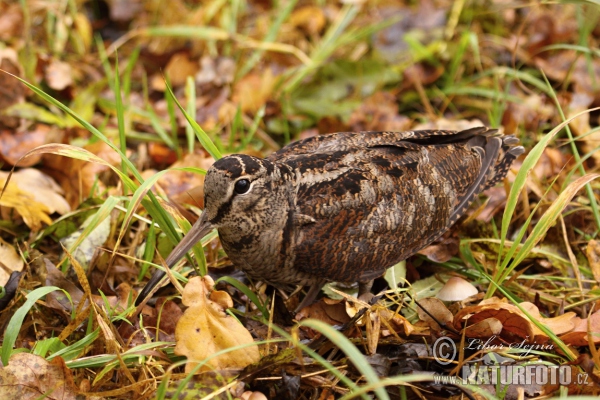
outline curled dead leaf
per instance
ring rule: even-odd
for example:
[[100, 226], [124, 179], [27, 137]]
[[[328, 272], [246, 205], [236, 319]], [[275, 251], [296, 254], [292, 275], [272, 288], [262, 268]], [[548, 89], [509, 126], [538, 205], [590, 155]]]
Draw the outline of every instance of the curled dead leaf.
[[501, 332], [503, 327], [501, 321], [495, 318], [488, 318], [469, 326], [465, 330], [465, 335], [470, 338], [488, 338], [499, 335]]
[[[501, 322], [502, 326], [502, 330], [498, 336], [507, 342], [512, 343], [523, 340], [528, 343], [532, 343], [541, 344], [546, 343], [549, 339], [516, 305], [508, 303], [506, 299], [491, 298], [483, 301], [477, 305], [464, 308], [455, 315], [454, 320], [454, 328], [461, 329], [466, 322], [470, 325], [476, 324], [486, 319], [493, 318]], [[557, 335], [573, 330], [575, 313], [570, 312], [558, 317], [550, 318], [546, 318], [541, 315], [538, 308], [534, 304], [527, 302], [519, 304], [538, 321], [545, 325], [549, 329]]]
[[0, 399], [30, 399], [43, 398], [51, 400], [75, 400], [78, 391], [74, 383], [72, 373], [61, 357], [56, 357], [50, 362], [39, 356], [28, 353], [16, 353], [10, 357], [8, 365], [0, 369]]
[[420, 320], [425, 322], [433, 329], [438, 332], [442, 329], [438, 323], [446, 325], [451, 325], [454, 317], [445, 305], [440, 299], [432, 297], [420, 299], [417, 311]]
[[[254, 341], [249, 331], [234, 318], [226, 313], [224, 305], [230, 305], [231, 299], [224, 301], [225, 293], [211, 295], [214, 282], [209, 276], [191, 278], [184, 289], [182, 303], [189, 307], [177, 324], [175, 333], [176, 341], [175, 354], [187, 356], [186, 372], [191, 372], [199, 362], [205, 361], [208, 357], [220, 351], [244, 344], [250, 344]], [[256, 344], [244, 348], [231, 351], [206, 361], [199, 371], [208, 371], [214, 369], [222, 369], [243, 368], [252, 363], [256, 362], [261, 358]]]
[[588, 338], [590, 338], [594, 344], [600, 343], [600, 337], [598, 333], [600, 332], [600, 310], [585, 319], [574, 317], [572, 321], [574, 325], [573, 330], [559, 337], [567, 344], [575, 346], [588, 346], [589, 343]]

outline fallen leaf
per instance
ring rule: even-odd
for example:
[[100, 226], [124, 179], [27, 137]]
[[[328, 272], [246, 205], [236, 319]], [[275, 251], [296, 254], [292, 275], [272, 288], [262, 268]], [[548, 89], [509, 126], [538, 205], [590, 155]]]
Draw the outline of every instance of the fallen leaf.
[[182, 159], [174, 163], [170, 168], [173, 168], [164, 174], [157, 182], [160, 187], [168, 197], [175, 202], [180, 203], [191, 204], [198, 207], [203, 208], [204, 193], [203, 191], [204, 175], [198, 173], [178, 170], [174, 170], [174, 168], [187, 167], [193, 167], [202, 169], [207, 171], [214, 162], [213, 159], [202, 154], [186, 154]]
[[9, 165], [14, 166], [19, 160], [19, 167], [28, 167], [36, 164], [41, 160], [41, 155], [35, 155], [20, 161], [21, 157], [31, 150], [37, 147], [47, 143], [47, 137], [51, 129], [48, 125], [38, 124], [29, 129], [16, 131], [12, 130], [3, 130], [0, 134], [0, 155]]
[[348, 123], [351, 131], [403, 131], [409, 129], [412, 121], [406, 116], [399, 114], [397, 100], [391, 93], [379, 91], [364, 100], [352, 113]]
[[[33, 231], [37, 231], [42, 228], [42, 223], [50, 224], [52, 221], [49, 215], [51, 212], [48, 206], [35, 200], [35, 194], [26, 190], [22, 190], [15, 182], [11, 180], [4, 189], [3, 195], [0, 199], [0, 210], [2, 213], [2, 218], [8, 220], [14, 219], [12, 212], [13, 209]], [[0, 186], [4, 187], [8, 173], [0, 171]], [[36, 188], [30, 187], [29, 190]]]
[[39, 356], [28, 353], [16, 353], [10, 357], [8, 365], [0, 368], [0, 399], [11, 399], [32, 400], [42, 398], [53, 400], [75, 400], [78, 391], [74, 383], [72, 373], [61, 357], [56, 357], [50, 362]]
[[588, 243], [586, 250], [586, 254], [589, 264], [590, 268], [597, 283], [600, 284], [600, 242], [591, 239]]
[[233, 82], [235, 75], [235, 68], [236, 68], [234, 60], [228, 57], [220, 57], [216, 59], [209, 56], [203, 56], [200, 61], [201, 70], [196, 74], [195, 81], [198, 84], [211, 84], [216, 86], [220, 86], [231, 83]]
[[[23, 84], [13, 77], [3, 72], [0, 75], [0, 111], [12, 105], [20, 102], [24, 100], [24, 96], [25, 90]], [[0, 69], [17, 76], [21, 76], [21, 67], [18, 61], [18, 57], [16, 51], [11, 48], [0, 49]]]
[[[103, 173], [111, 169], [106, 165], [84, 161], [50, 153], [43, 154], [44, 166], [50, 169], [52, 176], [59, 182], [65, 193], [65, 198], [71, 207], [77, 207], [81, 202], [81, 200], [96, 195], [91, 191], [94, 187], [98, 192], [102, 192], [105, 188], [102, 177]], [[114, 166], [120, 165], [121, 160], [117, 153], [104, 142], [100, 141], [84, 146], [83, 148]]]
[[[454, 327], [457, 329], [462, 329], [464, 324], [471, 325], [478, 323], [489, 318], [494, 318], [502, 323], [502, 330], [498, 336], [509, 343], [519, 342], [523, 340], [527, 343], [544, 344], [550, 339], [516, 306], [510, 303], [505, 299], [491, 298], [482, 301], [479, 305], [466, 307], [458, 312], [454, 318]], [[573, 329], [575, 313], [570, 312], [555, 318], [544, 318], [540, 313], [538, 308], [534, 304], [527, 302], [519, 304], [537, 320], [545, 325], [549, 329], [558, 335]]]
[[290, 16], [288, 22], [292, 27], [299, 28], [312, 35], [318, 34], [325, 26], [326, 20], [322, 7], [314, 6], [305, 6], [296, 9]]
[[[590, 124], [590, 113], [583, 113], [569, 123], [569, 125], [576, 136], [582, 136], [582, 138], [577, 141], [581, 143], [582, 153], [592, 153], [592, 157], [598, 162], [600, 161], [600, 154], [595, 150], [600, 144], [600, 133], [593, 130]], [[575, 92], [570, 94], [570, 100], [568, 105], [566, 119], [570, 118], [590, 108], [594, 102], [594, 96], [590, 93], [584, 91], [582, 92]]]
[[458, 254], [459, 250], [459, 240], [457, 236], [453, 235], [444, 235], [444, 237], [435, 242], [428, 246], [420, 250], [418, 253], [424, 255], [429, 259], [435, 262], [439, 263], [443, 263], [448, 261], [454, 256]]
[[21, 33], [24, 28], [23, 21], [23, 11], [21, 5], [16, 3], [10, 4], [7, 2], [2, 2], [0, 5], [0, 39], [5, 43], [14, 38], [20, 37]]
[[45, 74], [45, 79], [49, 87], [55, 90], [61, 91], [73, 84], [73, 72], [70, 65], [67, 63], [56, 59], [52, 59], [51, 63], [46, 67]]
[[44, 257], [43, 261], [46, 274], [45, 285], [59, 287], [69, 294], [70, 300], [63, 291], [59, 290], [48, 293], [46, 301], [49, 307], [69, 313], [80, 303], [84, 296], [84, 292], [80, 289], [61, 272], [51, 261]]
[[440, 299], [433, 297], [420, 300], [419, 303], [420, 307], [417, 305], [417, 312], [420, 320], [426, 322], [434, 331], [438, 332], [442, 329], [438, 323], [442, 323], [445, 326], [450, 326], [453, 320], [454, 316]]
[[[161, 143], [151, 142], [148, 145], [148, 154], [154, 163], [160, 165], [169, 165], [173, 163], [177, 160], [177, 154], [174, 150], [167, 146]], [[149, 170], [143, 171], [145, 172]]]
[[[214, 281], [208, 276], [191, 278], [184, 289], [182, 301], [188, 308], [177, 324], [175, 333], [176, 341], [175, 354], [187, 356], [186, 373], [191, 372], [199, 362], [220, 351], [244, 344], [250, 344], [255, 342], [247, 329], [234, 318], [226, 313], [224, 305], [233, 305], [232, 300], [224, 301], [222, 293], [213, 294]], [[256, 344], [241, 349], [235, 350], [210, 359], [200, 368], [199, 372], [215, 369], [222, 369], [243, 368], [252, 363], [256, 362], [261, 358]], [[217, 299], [220, 304], [210, 299]]]
[[[22, 190], [31, 193], [34, 200], [46, 206], [49, 214], [56, 213], [63, 215], [72, 210], [63, 196], [64, 191], [52, 178], [37, 169], [31, 168], [26, 168], [18, 171], [13, 174], [10, 182], [15, 184]], [[8, 174], [0, 172], [0, 180], [7, 178]]]
[[303, 319], [312, 318], [317, 319], [332, 325], [341, 325], [349, 321], [350, 319], [343, 301], [325, 298], [321, 301], [316, 302], [306, 307], [305, 307], [296, 314], [295, 318], [298, 322]]
[[0, 268], [0, 286], [3, 286], [7, 283], [12, 272], [17, 271], [22, 271], [24, 264], [24, 262], [14, 247], [5, 241], [0, 237], [0, 264], [2, 264], [2, 268]]
[[[429, 326], [419, 326], [411, 324], [408, 319], [405, 318], [399, 314], [387, 309], [380, 309], [378, 311], [382, 327], [381, 332], [382, 336], [386, 336], [392, 332], [392, 331], [405, 337], [412, 335], [416, 335], [425, 336], [430, 335], [430, 330]], [[384, 326], [387, 329], [383, 329]]]
[[260, 75], [253, 73], [247, 75], [240, 80], [235, 86], [233, 96], [233, 101], [241, 106], [241, 112], [249, 112], [254, 113], [265, 104], [272, 94], [276, 83], [276, 78], [270, 68], [266, 68], [262, 74]]
[[[109, 236], [110, 232], [110, 218], [104, 218], [79, 244], [72, 252], [73, 257], [86, 271], [97, 249], [105, 243]], [[71, 234], [61, 239], [61, 242], [66, 249], [70, 251], [72, 246], [79, 240], [85, 228], [88, 226], [94, 215], [89, 216], [79, 229]]]
[[[586, 319], [583, 319], [575, 316], [573, 320], [574, 326], [573, 330], [559, 337], [567, 344], [575, 346], [589, 346], [588, 337], [588, 332], [590, 332], [592, 341], [595, 344], [600, 343], [600, 311], [597, 311]], [[590, 326], [588, 328], [588, 322]]]
[[574, 50], [566, 50], [557, 52], [546, 58], [535, 58], [535, 66], [546, 74], [549, 78], [558, 82], [563, 82], [563, 84], [574, 83], [574, 92], [578, 93], [585, 92], [592, 94], [597, 100], [600, 95], [597, 90], [593, 90], [596, 86], [596, 77], [600, 76], [600, 59], [596, 58], [590, 58], [591, 63], [588, 63], [588, 57], [581, 57], [581, 54]]
[[[573, 329], [575, 322], [574, 320], [575, 316], [575, 312], [568, 312], [558, 316], [557, 317], [547, 318], [541, 315], [539, 308], [535, 304], [528, 302], [524, 302], [519, 305], [537, 320], [541, 322], [555, 334], [558, 335], [571, 331]], [[545, 335], [538, 327], [534, 325], [534, 329], [536, 332], [536, 336]]]
[[469, 326], [465, 329], [465, 333], [466, 337], [473, 338], [488, 338], [500, 335], [503, 327], [502, 322], [495, 318], [488, 318]]
[[523, 99], [520, 103], [509, 102], [502, 116], [502, 125], [506, 134], [513, 134], [517, 133], [520, 127], [528, 131], [537, 131], [541, 123], [550, 120], [555, 114], [555, 109], [553, 104], [543, 95], [535, 94], [520, 94], [517, 96]]
[[178, 87], [184, 85], [188, 77], [194, 77], [199, 69], [199, 65], [197, 61], [192, 61], [186, 52], [180, 52], [174, 54], [169, 61], [164, 71], [164, 76], [162, 73], [154, 75], [151, 81], [151, 86], [153, 90], [162, 91], [166, 89], [164, 78], [165, 75], [168, 79], [169, 83], [172, 87]]

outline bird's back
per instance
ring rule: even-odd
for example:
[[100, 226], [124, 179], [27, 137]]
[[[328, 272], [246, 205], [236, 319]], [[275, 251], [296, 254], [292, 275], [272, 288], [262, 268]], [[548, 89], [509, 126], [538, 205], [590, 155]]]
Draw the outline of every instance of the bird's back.
[[306, 217], [295, 228], [288, 266], [318, 279], [342, 281], [367, 281], [383, 274], [386, 268], [408, 257], [433, 241], [461, 216], [475, 197], [488, 186], [503, 178], [515, 157], [523, 152], [522, 147], [514, 147], [517, 138], [497, 135], [493, 130], [481, 127], [459, 132], [448, 131], [371, 132], [343, 133], [321, 136], [294, 143], [271, 155], [268, 160], [288, 167], [295, 174], [296, 184], [295, 212]]

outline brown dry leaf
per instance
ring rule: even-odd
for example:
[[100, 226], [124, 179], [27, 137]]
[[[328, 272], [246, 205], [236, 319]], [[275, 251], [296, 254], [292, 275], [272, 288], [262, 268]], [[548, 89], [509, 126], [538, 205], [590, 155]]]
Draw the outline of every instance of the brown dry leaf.
[[21, 32], [23, 29], [23, 13], [20, 4], [16, 3], [10, 4], [7, 2], [0, 2], [0, 40], [6, 42], [21, 36]]
[[[574, 326], [573, 330], [559, 337], [567, 344], [575, 346], [588, 346], [588, 331], [591, 331], [591, 338], [593, 343], [596, 344], [600, 343], [600, 310], [585, 319], [584, 319], [575, 316], [573, 320]], [[589, 322], [590, 326], [588, 329], [588, 323]]]
[[314, 303], [309, 306], [305, 307], [296, 314], [295, 318], [298, 322], [303, 319], [312, 318], [317, 319], [332, 325], [340, 325], [349, 321], [350, 317], [346, 311], [346, 307], [343, 300], [334, 300], [326, 298], [321, 301]]
[[[91, 193], [93, 186], [101, 193], [105, 188], [102, 179], [98, 179], [103, 173], [111, 170], [108, 166], [99, 164], [70, 158], [53, 154], [43, 154], [44, 165], [50, 169], [53, 177], [59, 182], [65, 193], [65, 198], [71, 207], [75, 207], [81, 203], [82, 198], [87, 198]], [[102, 141], [84, 146], [84, 149], [90, 152], [114, 166], [120, 165], [121, 160], [115, 151]]]
[[[538, 329], [518, 307], [512, 304], [508, 303], [506, 299], [491, 298], [483, 301], [478, 305], [467, 307], [458, 312], [454, 318], [454, 327], [460, 330], [466, 320], [470, 325], [475, 324], [489, 318], [494, 318], [501, 322], [503, 327], [502, 331], [499, 336], [508, 342], [512, 343], [518, 340], [524, 340], [530, 343], [536, 343], [538, 344], [547, 342], [548, 338], [542, 331]], [[527, 302], [519, 304], [540, 322], [545, 324], [550, 330], [557, 334], [563, 333], [572, 329], [574, 322], [575, 313], [570, 312], [558, 317], [552, 318], [543, 318], [535, 305]]]
[[75, 400], [78, 391], [73, 381], [72, 373], [61, 357], [56, 357], [50, 362], [39, 356], [27, 353], [17, 353], [12, 355], [7, 366], [0, 368], [0, 399], [9, 399], [32, 400], [42, 398], [53, 400]]
[[73, 72], [70, 65], [67, 63], [56, 59], [52, 59], [51, 63], [46, 67], [45, 74], [45, 79], [49, 87], [55, 90], [61, 91], [73, 84]]
[[[535, 65], [540, 69], [551, 79], [566, 84], [570, 82], [574, 82], [574, 92], [577, 93], [587, 92], [593, 95], [597, 101], [600, 97], [600, 93], [594, 90], [595, 86], [595, 81], [600, 74], [600, 59], [596, 58], [591, 58], [592, 63], [588, 65], [588, 58], [580, 56], [582, 55], [573, 49], [553, 53], [553, 55], [546, 58], [535, 58]], [[565, 82], [568, 78], [569, 82]]]
[[24, 262], [14, 247], [0, 238], [0, 264], [2, 265], [0, 268], [0, 286], [4, 286], [8, 281], [10, 276], [13, 271], [22, 271], [24, 264]]
[[[164, 70], [164, 74], [168, 79], [172, 87], [178, 87], [184, 85], [188, 77], [194, 77], [198, 71], [200, 67], [198, 62], [190, 60], [188, 52], [178, 52], [172, 56]], [[162, 73], [153, 76], [151, 82], [152, 90], [163, 91], [167, 88]]]
[[[44, 257], [43, 261], [46, 272], [45, 286], [55, 286], [61, 288], [69, 294], [70, 298], [69, 300], [63, 291], [53, 291], [47, 295], [47, 302], [49, 307], [69, 313], [80, 303], [84, 296], [84, 292], [75, 285], [71, 280], [67, 279], [63, 273], [48, 259]], [[100, 304], [104, 303], [102, 299]]]
[[177, 161], [177, 153], [172, 149], [161, 143], [151, 142], [147, 144], [148, 148], [148, 154], [154, 163], [160, 165], [169, 165]]
[[[186, 203], [203, 208], [203, 189], [204, 175], [191, 172], [176, 170], [170, 170], [163, 175], [157, 182], [164, 191], [167, 196], [177, 203]], [[182, 159], [174, 163], [170, 168], [193, 167], [208, 170], [214, 162], [213, 158], [200, 154], [186, 154]]]
[[426, 336], [430, 334], [430, 329], [429, 327], [413, 325], [405, 318], [403, 316], [388, 309], [381, 309], [377, 311], [381, 320], [381, 324], [385, 329], [382, 328], [381, 332], [382, 336], [386, 336], [390, 334], [390, 330], [401, 334], [406, 337], [413, 335], [422, 335]]
[[429, 259], [435, 262], [439, 263], [443, 263], [449, 260], [454, 256], [458, 254], [459, 250], [459, 241], [458, 237], [454, 236], [445, 235], [442, 239], [437, 241], [430, 245], [420, 250], [418, 253], [424, 255]]
[[397, 100], [390, 92], [376, 92], [371, 96], [364, 100], [358, 108], [354, 110], [350, 117], [348, 124], [351, 131], [403, 131], [409, 129], [412, 121], [407, 117], [399, 114]]
[[[24, 99], [25, 90], [24, 85], [15, 78], [3, 72], [0, 72], [0, 110], [6, 109], [12, 105], [22, 102]], [[17, 76], [21, 76], [21, 67], [18, 61], [18, 57], [16, 51], [11, 48], [0, 49], [0, 69]], [[10, 117], [2, 117], [3, 122], [6, 124], [5, 119]]]
[[[31, 150], [48, 142], [48, 134], [52, 129], [49, 125], [37, 124], [31, 128], [23, 131], [3, 130], [0, 134], [0, 155], [9, 165], [14, 166], [21, 157]], [[41, 155], [34, 155], [19, 162], [19, 167], [28, 167], [36, 164], [41, 160]]]
[[470, 338], [488, 338], [500, 335], [503, 327], [502, 322], [495, 318], [488, 318], [469, 326], [465, 330], [465, 335]]
[[270, 68], [266, 68], [260, 77], [257, 73], [251, 73], [242, 78], [235, 86], [233, 96], [233, 101], [237, 104], [241, 104], [241, 111], [255, 113], [258, 109], [264, 105], [271, 96], [275, 87], [276, 82], [276, 78]]
[[304, 6], [293, 11], [293, 12], [288, 20], [288, 24], [292, 27], [299, 28], [312, 35], [318, 34], [325, 26], [326, 20], [322, 7], [314, 6]]
[[[253, 343], [254, 341], [247, 329], [234, 318], [225, 313], [225, 306], [231, 307], [233, 303], [230, 297], [218, 292], [213, 291], [214, 281], [208, 276], [191, 278], [184, 289], [182, 302], [189, 307], [180, 318], [175, 331], [176, 343], [175, 354], [187, 356], [186, 373], [191, 372], [198, 363], [217, 352], [239, 345]], [[256, 362], [261, 358], [256, 344], [239, 350], [231, 351], [209, 360], [200, 368], [199, 372], [219, 369], [243, 368], [252, 363]]]
[[555, 109], [553, 103], [543, 96], [538, 94], [520, 94], [517, 96], [522, 98], [522, 102], [518, 104], [517, 103], [509, 102], [502, 117], [502, 125], [506, 134], [515, 134], [521, 126], [528, 131], [537, 131], [541, 123], [549, 120], [555, 116]]
[[[573, 312], [568, 312], [557, 317], [547, 318], [542, 316], [537, 306], [529, 302], [524, 302], [519, 305], [528, 312], [537, 320], [541, 322], [555, 334], [558, 335], [571, 331], [574, 327], [575, 323], [574, 317], [577, 315]], [[541, 335], [546, 336], [538, 327], [534, 325], [534, 329], [536, 333], [536, 337]]]
[[446, 325], [451, 325], [454, 317], [452, 314], [441, 300], [433, 297], [420, 299], [419, 303], [420, 307], [417, 305], [417, 312], [420, 320], [426, 322], [434, 331], [438, 332], [442, 329], [438, 323], [438, 322]]
[[[582, 149], [585, 154], [591, 152], [593, 153], [592, 157], [598, 162], [600, 162], [600, 154], [595, 149], [600, 146], [600, 134], [598, 131], [588, 134], [592, 129], [590, 123], [590, 113], [584, 113], [579, 116], [569, 123], [569, 125], [577, 136], [587, 135], [582, 139], [580, 140]], [[566, 118], [570, 118], [590, 108], [594, 101], [594, 96], [587, 92], [575, 92], [570, 95], [570, 100], [567, 113]]]
[[586, 250], [586, 254], [589, 264], [591, 270], [595, 280], [600, 285], [600, 243], [595, 240], [589, 240]]

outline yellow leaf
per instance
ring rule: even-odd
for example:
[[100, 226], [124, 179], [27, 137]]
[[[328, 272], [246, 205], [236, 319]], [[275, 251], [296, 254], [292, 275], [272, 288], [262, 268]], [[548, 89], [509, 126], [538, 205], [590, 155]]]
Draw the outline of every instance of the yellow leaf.
[[0, 238], [0, 263], [2, 264], [2, 268], [0, 268], [0, 285], [4, 287], [8, 281], [12, 271], [22, 271], [24, 264], [24, 262], [14, 247]]
[[[176, 341], [175, 354], [187, 356], [186, 372], [190, 372], [198, 363], [217, 352], [244, 344], [253, 343], [253, 338], [246, 328], [234, 318], [225, 313], [225, 306], [233, 303], [225, 292], [218, 291], [212, 292], [214, 282], [209, 276], [191, 278], [185, 288], [183, 294], [183, 304], [189, 307], [177, 323], [175, 335]], [[231, 351], [209, 360], [199, 371], [209, 371], [213, 369], [221, 369], [242, 368], [259, 360], [260, 356], [257, 345], [253, 345], [240, 349]]]
[[[14, 208], [28, 226], [34, 231], [40, 230], [42, 222], [49, 224], [53, 221], [48, 215], [56, 212], [63, 215], [70, 210], [70, 207], [61, 194], [62, 190], [53, 179], [35, 169], [27, 168], [14, 173], [0, 198], [0, 206]], [[8, 177], [9, 173], [0, 171], [0, 190], [3, 188]]]

